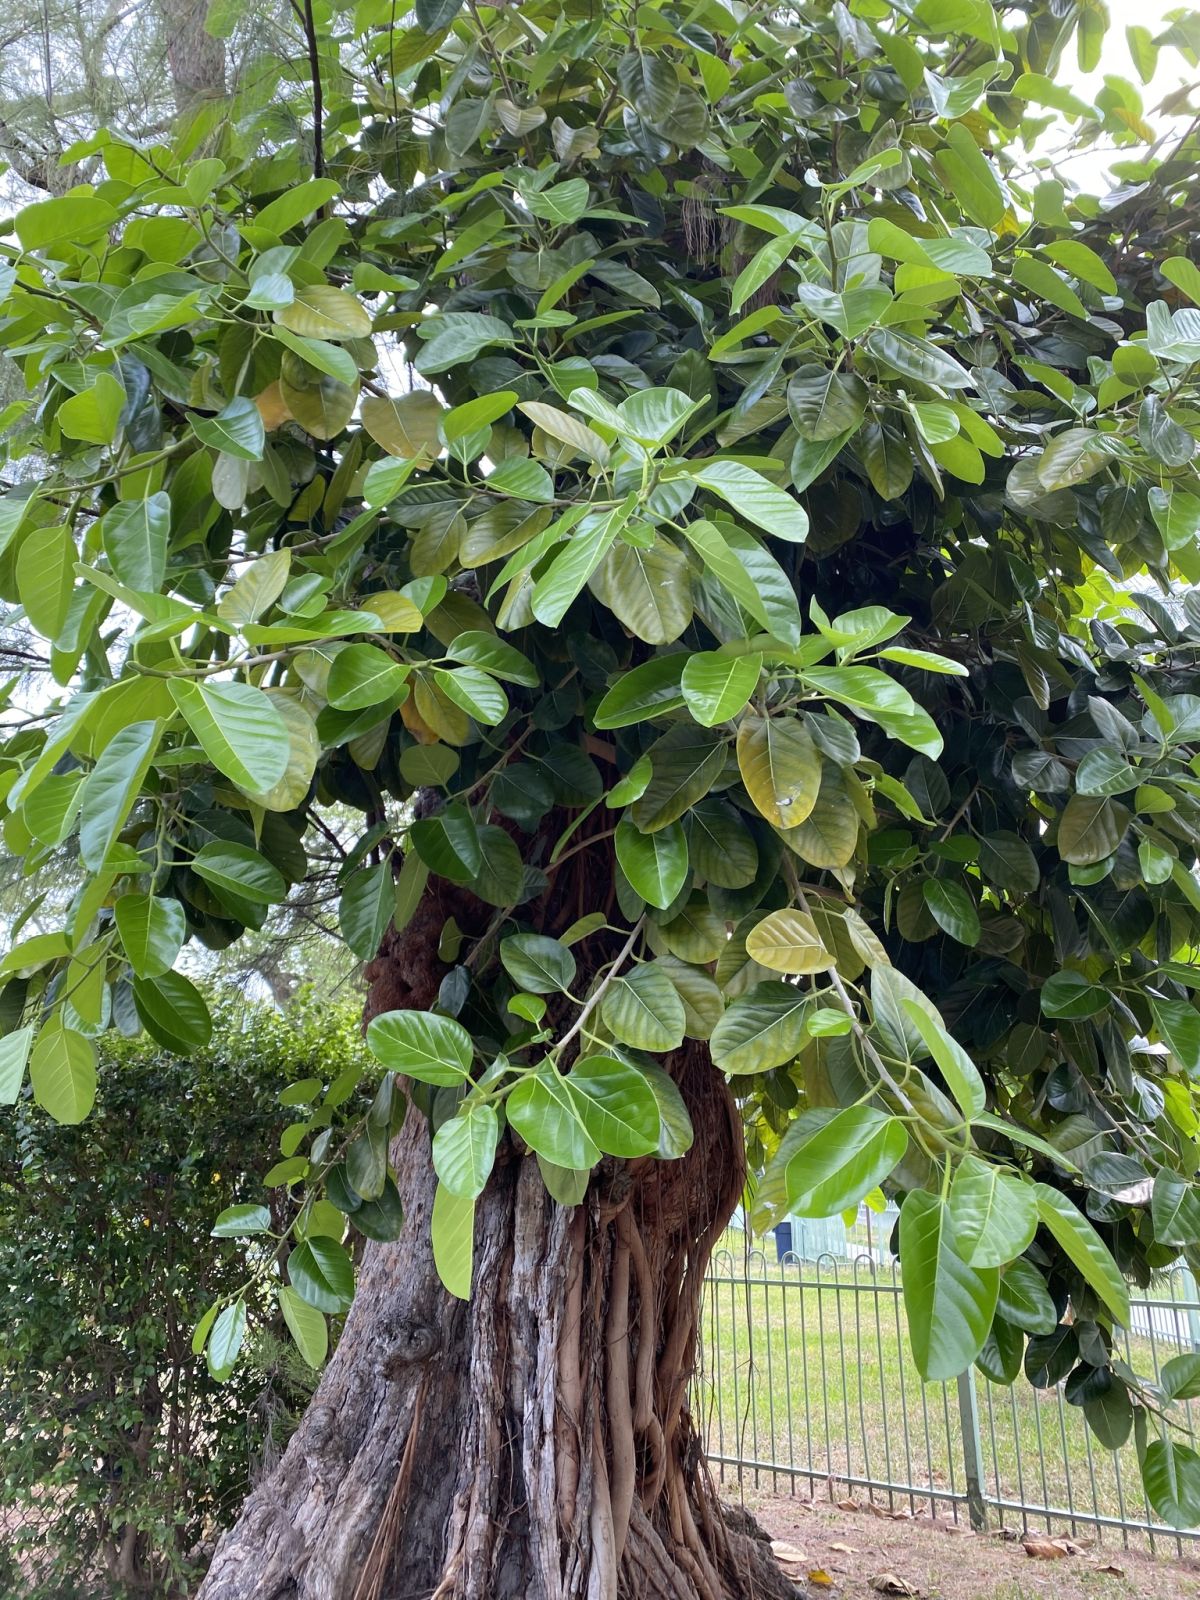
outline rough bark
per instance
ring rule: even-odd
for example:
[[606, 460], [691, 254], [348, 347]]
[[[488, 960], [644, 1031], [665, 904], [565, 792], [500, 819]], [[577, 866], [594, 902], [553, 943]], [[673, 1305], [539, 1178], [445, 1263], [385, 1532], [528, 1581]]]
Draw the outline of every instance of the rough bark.
[[[701, 1046], [688, 1044], [668, 1062], [694, 1121], [695, 1145], [678, 1161], [605, 1162], [580, 1207], [565, 1209], [547, 1195], [534, 1159], [508, 1144], [477, 1209], [473, 1295], [467, 1305], [448, 1297], [437, 1278], [428, 1238], [435, 1186], [426, 1119], [411, 1111], [393, 1150], [406, 1224], [398, 1243], [368, 1248], [353, 1309], [319, 1390], [274, 1474], [249, 1498], [239, 1522], [219, 1546], [198, 1600], [726, 1600], [779, 1600], [796, 1592], [770, 1559], [769, 1546], [723, 1520], [688, 1406], [688, 1388], [697, 1360], [702, 1283], [711, 1250], [739, 1199], [743, 1182], [742, 1133], [729, 1089]], [[375, 962], [369, 1012], [429, 1001], [438, 976], [428, 937], [444, 908], [421, 907], [400, 950]]]
[[177, 111], [184, 112], [193, 109], [201, 100], [221, 97], [226, 92], [226, 47], [223, 40], [212, 37], [204, 28], [208, 0], [158, 0], [165, 38], [167, 60]]

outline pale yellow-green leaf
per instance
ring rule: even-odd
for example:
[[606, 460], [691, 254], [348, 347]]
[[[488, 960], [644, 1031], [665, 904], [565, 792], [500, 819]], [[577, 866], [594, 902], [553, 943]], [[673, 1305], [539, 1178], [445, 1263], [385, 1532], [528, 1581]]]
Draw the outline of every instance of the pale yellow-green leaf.
[[822, 760], [801, 718], [793, 716], [762, 717], [751, 713], [742, 719], [737, 736], [737, 761], [746, 790], [761, 815], [776, 826], [789, 830], [807, 819], [817, 800], [821, 780]]
[[770, 913], [751, 930], [746, 939], [746, 950], [751, 957], [770, 970], [791, 975], [804, 975], [827, 970], [835, 965], [834, 957], [822, 942], [812, 917], [803, 912], [790, 908]]

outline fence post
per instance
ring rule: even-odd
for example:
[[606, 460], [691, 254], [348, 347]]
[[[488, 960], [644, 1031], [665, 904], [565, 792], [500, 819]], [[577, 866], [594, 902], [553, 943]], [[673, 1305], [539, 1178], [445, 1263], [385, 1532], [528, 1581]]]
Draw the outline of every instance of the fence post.
[[986, 1530], [988, 1521], [984, 1493], [983, 1460], [973, 1368], [969, 1368], [957, 1378], [958, 1402], [962, 1436], [967, 1503], [970, 1525], [976, 1531]]

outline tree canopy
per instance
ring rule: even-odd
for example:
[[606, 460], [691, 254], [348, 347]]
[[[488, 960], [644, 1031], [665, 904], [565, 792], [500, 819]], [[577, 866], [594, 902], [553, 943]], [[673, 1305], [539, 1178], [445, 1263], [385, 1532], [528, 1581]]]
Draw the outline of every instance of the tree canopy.
[[[1200, 550], [1200, 270], [1183, 252], [1196, 226], [1194, 124], [1156, 147], [1136, 84], [1110, 75], [1092, 102], [1062, 86], [1063, 52], [1096, 66], [1104, 6], [855, 0], [777, 12], [720, 0], [679, 7], [420, 0], [411, 16], [366, 0], [306, 14], [310, 77], [301, 100], [254, 95], [156, 142], [101, 133], [65, 154], [102, 162], [94, 180], [20, 210], [0, 251], [0, 345], [22, 368], [30, 397], [4, 413], [10, 472], [0, 510], [0, 591], [45, 643], [46, 695], [6, 714], [0, 773], [5, 848], [30, 868], [68, 846], [80, 885], [61, 928], [16, 939], [1, 961], [0, 1090], [72, 1123], [91, 1109], [98, 1033], [142, 1027], [169, 1050], [203, 1046], [211, 1025], [186, 954], [260, 928], [330, 848], [327, 809], [352, 807], [362, 828], [338, 866], [341, 933], [360, 959], [415, 928], [445, 970], [435, 1011], [396, 1006], [373, 1019], [367, 1041], [387, 1073], [365, 1120], [339, 1116], [345, 1085], [312, 1078], [268, 1183], [296, 1186], [374, 1239], [402, 1228], [387, 1145], [407, 1106], [432, 1126], [434, 1249], [447, 1287], [470, 1293], [472, 1216], [503, 1138], [535, 1152], [551, 1194], [575, 1205], [600, 1162], [678, 1158], [692, 1136], [669, 1060], [691, 1038], [735, 1081], [755, 1172], [754, 1218], [839, 1213], [884, 1187], [904, 1194], [898, 1238], [914, 1353], [923, 1375], [1061, 1382], [1106, 1445], [1137, 1433], [1149, 1499], [1169, 1522], [1200, 1519], [1200, 1458], [1169, 1429], [1171, 1401], [1200, 1392], [1200, 1356], [1170, 1363], [1157, 1387], [1113, 1352], [1128, 1290], [1196, 1247], [1200, 777]], [[317, 1234], [282, 1252], [302, 1350], [354, 1291], [350, 1253]], [[1065, 129], [1073, 152], [1105, 138], [1130, 151], [1110, 194], [1080, 194], [1045, 146]], [[1157, 36], [1131, 28], [1130, 54], [1144, 82], [1161, 50], [1195, 67], [1200, 25], [1182, 12]], [[213, 1307], [196, 1332], [217, 1372], [235, 1361], [247, 1317], [238, 1297]]]

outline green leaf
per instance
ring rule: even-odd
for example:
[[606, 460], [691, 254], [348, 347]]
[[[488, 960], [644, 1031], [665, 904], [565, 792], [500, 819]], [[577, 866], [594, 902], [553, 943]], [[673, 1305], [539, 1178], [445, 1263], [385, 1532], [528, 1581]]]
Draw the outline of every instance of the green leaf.
[[1200, 270], [1187, 257], [1169, 257], [1157, 264], [1160, 274], [1190, 298], [1195, 304], [1200, 305]]
[[835, 439], [857, 428], [865, 413], [868, 393], [865, 383], [857, 376], [814, 365], [806, 365], [797, 369], [787, 385], [787, 399], [789, 415], [801, 439], [818, 442]]
[[138, 722], [121, 729], [108, 744], [84, 784], [79, 825], [80, 853], [85, 865], [96, 872], [102, 868], [137, 799], [158, 747], [162, 730], [160, 722]]
[[1145, 1451], [1141, 1464], [1143, 1485], [1154, 1511], [1173, 1528], [1191, 1529], [1200, 1521], [1200, 1455], [1189, 1447], [1177, 1442], [1164, 1432], [1163, 1436], [1150, 1442]]
[[945, 1380], [965, 1371], [979, 1354], [992, 1324], [999, 1288], [999, 1272], [994, 1268], [970, 1267], [960, 1254], [950, 1206], [938, 1196], [919, 1189], [907, 1194], [901, 1209], [900, 1232], [903, 1290], [914, 1362], [925, 1381]]
[[669, 116], [679, 96], [679, 82], [674, 68], [665, 57], [631, 48], [617, 63], [617, 79], [622, 92], [639, 116], [652, 124], [660, 123]]
[[969, 893], [961, 883], [946, 878], [924, 878], [921, 885], [924, 901], [934, 919], [942, 929], [961, 944], [972, 947], [979, 942], [981, 927], [978, 911]]
[[835, 958], [823, 944], [812, 917], [806, 913], [793, 909], [785, 909], [771, 913], [755, 925], [746, 938], [746, 953], [769, 970], [795, 975], [804, 975], [827, 970], [835, 965]]
[[241, 1238], [269, 1232], [271, 1225], [271, 1215], [267, 1206], [252, 1204], [239, 1204], [228, 1207], [221, 1211], [215, 1220], [211, 1233], [213, 1238]]
[[847, 865], [853, 856], [858, 841], [859, 817], [840, 767], [830, 761], [823, 765], [816, 803], [799, 825], [789, 826], [782, 836], [789, 847], [811, 865], [824, 869], [838, 869]]
[[76, 193], [27, 205], [16, 214], [15, 227], [22, 248], [28, 251], [48, 249], [61, 244], [75, 246], [97, 238], [109, 230], [118, 220], [118, 213], [110, 202], [95, 195]]
[[[601, 1001], [600, 1012], [604, 1024], [618, 1040], [633, 1047], [661, 1054], [677, 1048], [684, 1039], [686, 1016], [682, 999], [666, 974], [656, 963], [649, 963], [620, 974], [610, 982]], [[560, 1162], [560, 1164], [580, 1166], [580, 1162]]]
[[600, 1158], [600, 1150], [586, 1130], [567, 1080], [547, 1063], [521, 1079], [506, 1101], [508, 1119], [530, 1148], [557, 1166], [578, 1170], [591, 1169]]
[[735, 314], [787, 261], [795, 253], [800, 233], [788, 233], [770, 239], [760, 247], [740, 273], [732, 286], [730, 309]]
[[67, 619], [73, 585], [76, 547], [68, 529], [64, 527], [36, 528], [25, 538], [17, 554], [15, 572], [18, 594], [31, 626], [46, 639], [55, 640], [61, 632]]
[[256, 904], [277, 904], [287, 897], [287, 885], [281, 873], [255, 849], [235, 842], [215, 840], [205, 844], [191, 861], [191, 870], [207, 882], [224, 898]]
[[754, 986], [744, 995], [734, 1000], [712, 1033], [710, 1047], [714, 1064], [730, 1075], [764, 1072], [793, 1060], [806, 1039], [806, 1021], [813, 1008], [812, 1000], [795, 986], [783, 982], [767, 981]]
[[680, 653], [654, 657], [621, 676], [602, 698], [593, 715], [594, 726], [599, 729], [615, 729], [663, 715], [683, 705], [682, 672], [689, 658], [686, 653]]
[[291, 567], [291, 552], [285, 549], [266, 553], [258, 557], [245, 570], [218, 604], [217, 612], [222, 619], [238, 627], [254, 622], [264, 615], [281, 595], [287, 583]]
[[1020, 1257], [1006, 1265], [1000, 1279], [998, 1312], [1006, 1321], [1035, 1336], [1050, 1336], [1058, 1325], [1058, 1314], [1044, 1279], [1030, 1260]]
[[569, 540], [562, 546], [533, 586], [530, 604], [535, 617], [547, 627], [556, 628], [601, 562], [617, 535], [619, 523], [614, 513], [602, 518], [586, 517]]
[[0, 1037], [0, 1105], [7, 1106], [14, 1105], [19, 1097], [35, 1031], [31, 1024]]
[[286, 774], [291, 756], [291, 745], [287, 728], [270, 697], [260, 689], [238, 682], [225, 683], [201, 682], [172, 678], [168, 684], [173, 699], [213, 765], [243, 790], [254, 793], [270, 790]]
[[463, 667], [453, 671], [435, 669], [435, 681], [450, 699], [470, 716], [485, 726], [495, 726], [503, 720], [509, 709], [507, 696], [500, 686], [489, 674], [473, 667]]
[[436, 374], [469, 360], [473, 360], [485, 349], [494, 344], [511, 344], [515, 337], [511, 328], [496, 317], [481, 313], [456, 312], [438, 314], [420, 325], [419, 332], [427, 340], [414, 362], [417, 371], [424, 376]]
[[742, 719], [737, 736], [737, 759], [742, 779], [749, 797], [763, 817], [777, 827], [791, 829], [803, 823], [812, 812], [820, 792], [822, 761], [801, 717], [790, 715], [767, 717], [749, 715]]
[[1107, 1007], [1111, 998], [1109, 993], [1103, 986], [1090, 983], [1082, 974], [1072, 970], [1065, 970], [1050, 976], [1043, 985], [1040, 994], [1041, 1011], [1048, 1017], [1081, 1020], [1096, 1015]]
[[1159, 1386], [1170, 1399], [1185, 1400], [1200, 1398], [1200, 1353], [1193, 1352], [1171, 1358], [1163, 1365], [1158, 1376]]
[[377, 954], [392, 918], [396, 896], [396, 889], [389, 861], [383, 861], [369, 868], [360, 868], [349, 876], [344, 883], [338, 909], [339, 925], [344, 939], [352, 952], [361, 960], [370, 960]]
[[686, 882], [689, 867], [687, 842], [682, 823], [675, 821], [652, 833], [642, 833], [626, 816], [618, 824], [614, 841], [618, 863], [636, 893], [653, 906], [664, 909], [672, 904]]
[[372, 330], [372, 319], [358, 299], [349, 291], [324, 284], [299, 287], [291, 304], [275, 313], [275, 321], [285, 329], [309, 339], [332, 340], [368, 338]]
[[482, 1193], [492, 1169], [500, 1133], [499, 1121], [495, 1110], [489, 1103], [465, 1104], [456, 1114], [441, 1125], [434, 1137], [432, 1148], [434, 1167], [442, 1185], [457, 1198], [474, 1200]]
[[121, 502], [101, 518], [100, 529], [105, 551], [117, 578], [131, 589], [155, 593], [161, 588], [164, 579], [171, 520], [170, 497], [162, 490], [139, 500]]
[[807, 538], [809, 525], [806, 512], [788, 493], [776, 487], [754, 470], [738, 462], [719, 460], [690, 468], [691, 475], [700, 485], [730, 505], [738, 515], [768, 533], [792, 542], [801, 543]]
[[248, 461], [261, 461], [265, 445], [265, 432], [261, 414], [254, 401], [241, 396], [230, 401], [215, 417], [192, 416], [193, 431], [201, 442], [229, 456]]
[[1190, 1002], [1154, 997], [1150, 1002], [1156, 1029], [1178, 1062], [1191, 1074], [1200, 1073], [1200, 1012]]
[[969, 1155], [964, 1157], [956, 1170], [950, 1194], [950, 1209], [959, 1250], [969, 1265], [980, 1267], [1002, 1267], [1020, 1256], [1032, 1241], [1038, 1226], [1037, 1202], [1032, 1187], [996, 1166]]
[[253, 219], [253, 226], [264, 230], [278, 237], [294, 228], [336, 197], [340, 191], [339, 183], [329, 178], [316, 178], [294, 185], [258, 211]]
[[343, 710], [355, 710], [390, 702], [397, 704], [403, 699], [409, 669], [397, 662], [384, 650], [371, 644], [350, 644], [334, 656], [329, 672], [326, 691], [329, 703]]
[[1039, 1182], [1035, 1190], [1040, 1220], [1110, 1312], [1116, 1322], [1128, 1327], [1130, 1319], [1129, 1295], [1124, 1279], [1112, 1256], [1089, 1221], [1063, 1193]]
[[1057, 838], [1058, 852], [1064, 860], [1076, 866], [1094, 865], [1116, 852], [1129, 821], [1129, 812], [1110, 798], [1075, 793], [1071, 796], [1059, 820]]
[[558, 940], [542, 934], [522, 933], [503, 939], [500, 944], [500, 959], [505, 969], [518, 985], [529, 993], [545, 994], [567, 991], [575, 980], [576, 962], [569, 949]]
[[578, 1114], [590, 1138], [604, 1154], [629, 1158], [658, 1153], [661, 1121], [658, 1099], [645, 1075], [635, 1067], [612, 1056], [590, 1055], [575, 1064], [566, 1082], [573, 1096]]
[[1060, 111], [1070, 116], [1096, 118], [1098, 114], [1095, 107], [1080, 99], [1065, 86], [1040, 73], [1024, 71], [1008, 89], [1008, 93], [1017, 98]]
[[453, 1195], [439, 1182], [435, 1195], [431, 1218], [431, 1240], [435, 1266], [442, 1284], [452, 1296], [464, 1300], [469, 1299], [472, 1275], [475, 1210], [475, 1201]]
[[306, 1239], [292, 1250], [287, 1259], [287, 1270], [290, 1283], [302, 1300], [318, 1311], [334, 1314], [344, 1313], [349, 1307], [354, 1297], [354, 1266], [345, 1249], [338, 1241], [327, 1236], [315, 1235]]
[[465, 631], [457, 635], [447, 649], [447, 657], [463, 665], [479, 668], [494, 677], [531, 687], [538, 687], [541, 681], [538, 670], [528, 658], [510, 644], [482, 631]]
[[642, 795], [632, 804], [630, 816], [640, 831], [657, 832], [676, 820], [709, 792], [724, 767], [727, 747], [725, 739], [717, 733], [689, 724], [679, 724], [657, 741], [648, 752], [654, 774]]
[[478, 879], [483, 862], [479, 831], [471, 814], [465, 807], [455, 803], [434, 817], [418, 819], [410, 828], [410, 837], [415, 850], [430, 870], [455, 882], [466, 883]]
[[864, 345], [871, 355], [898, 374], [932, 387], [952, 390], [972, 386], [970, 373], [953, 357], [926, 339], [897, 330], [879, 328], [868, 334]]
[[1185, 1178], [1161, 1168], [1154, 1177], [1151, 1212], [1155, 1239], [1161, 1243], [1178, 1246], [1192, 1245], [1200, 1235], [1200, 1193]]
[[157, 977], [171, 969], [187, 935], [186, 913], [178, 900], [141, 893], [127, 893], [118, 897], [114, 904], [114, 917], [126, 956], [135, 975], [139, 977]]
[[760, 680], [763, 657], [757, 654], [725, 656], [718, 652], [704, 652], [690, 656], [683, 671], [681, 685], [684, 699], [695, 720], [703, 726], [712, 727], [731, 719], [741, 711], [757, 688]]
[[310, 1367], [317, 1369], [323, 1365], [328, 1354], [328, 1330], [324, 1314], [310, 1305], [289, 1285], [283, 1285], [277, 1290], [281, 1313], [301, 1355]]
[[986, 1108], [986, 1092], [982, 1079], [971, 1058], [943, 1027], [927, 1002], [923, 1004], [908, 998], [900, 998], [900, 1005], [937, 1064], [965, 1118], [969, 1121], [978, 1117]]
[[950, 188], [973, 221], [986, 228], [995, 228], [1005, 216], [1006, 202], [995, 171], [964, 124], [956, 121], [945, 131], [946, 145], [936, 158]]
[[73, 439], [97, 445], [110, 445], [115, 438], [126, 399], [124, 387], [111, 372], [102, 371], [97, 374], [93, 383], [63, 402], [57, 413], [57, 422], [63, 433]]
[[181, 973], [170, 971], [154, 977], [134, 978], [132, 985], [135, 1007], [144, 1028], [163, 1048], [178, 1054], [204, 1048], [212, 1036], [212, 1020], [203, 996], [193, 983]]
[[687, 627], [693, 614], [690, 574], [684, 554], [666, 540], [658, 539], [645, 548], [617, 539], [590, 580], [592, 588], [615, 615], [635, 636], [650, 644], [661, 645], [675, 642]]
[[858, 1106], [836, 1111], [808, 1111], [789, 1128], [771, 1164], [782, 1169], [788, 1209], [799, 1216], [822, 1218], [836, 1215], [856, 1206], [892, 1172], [907, 1151], [909, 1136], [900, 1120], [872, 1107]]
[[206, 1352], [206, 1362], [211, 1376], [219, 1382], [228, 1378], [236, 1362], [244, 1340], [247, 1327], [247, 1312], [244, 1300], [240, 1298], [224, 1308], [216, 1318], [207, 1341]]
[[466, 1029], [452, 1019], [435, 1014], [395, 1009], [372, 1018], [367, 1030], [367, 1043], [373, 1054], [390, 1070], [436, 1085], [456, 1086], [469, 1076], [473, 1055], [472, 1040]]
[[58, 1124], [77, 1125], [87, 1117], [95, 1101], [97, 1084], [97, 1060], [94, 1045], [84, 1035], [68, 1027], [50, 1024], [39, 1034], [29, 1059], [29, 1075], [35, 1101]]

